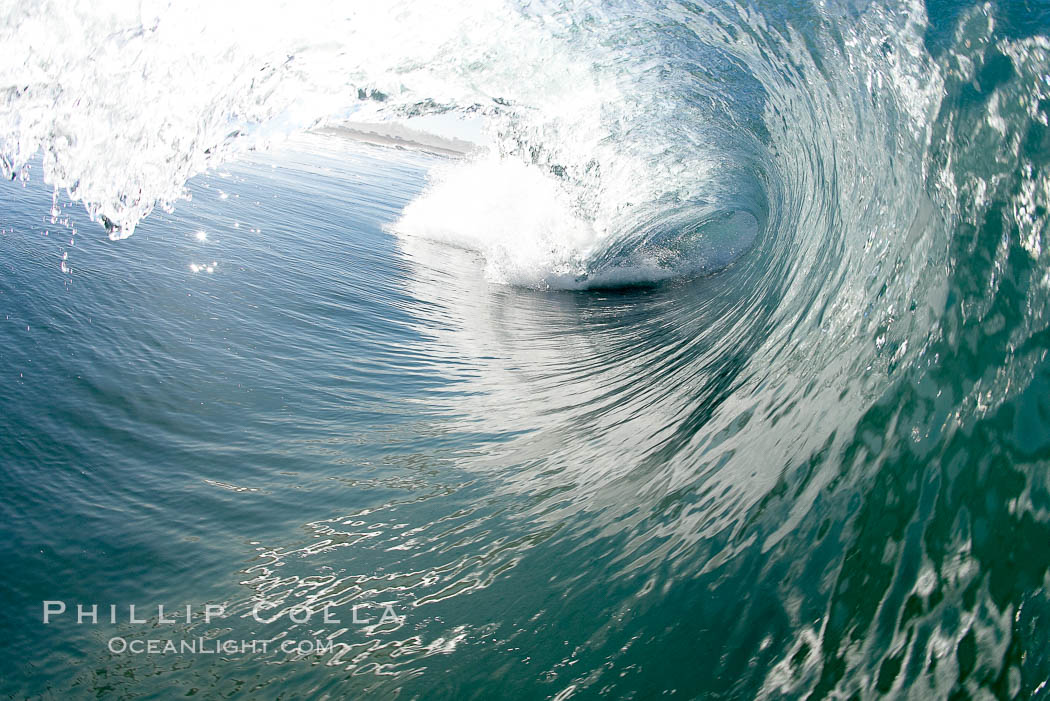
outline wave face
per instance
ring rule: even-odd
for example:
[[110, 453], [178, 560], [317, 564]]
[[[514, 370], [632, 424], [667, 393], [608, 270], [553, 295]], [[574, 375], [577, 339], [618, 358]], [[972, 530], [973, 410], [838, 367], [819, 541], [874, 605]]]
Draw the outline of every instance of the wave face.
[[[787, 20], [731, 6], [537, 5], [519, 8], [488, 2], [346, 10], [338, 3], [310, 7], [230, 5], [219, 12], [212, 7], [78, 3], [60, 12], [50, 5], [11, 8], [2, 38], [25, 49], [11, 54], [2, 70], [8, 90], [2, 123], [3, 170], [12, 176], [42, 149], [44, 180], [86, 206], [117, 237], [126, 236], [158, 204], [169, 208], [180, 196], [186, 179], [236, 152], [294, 131], [352, 115], [391, 118], [454, 111], [487, 115], [493, 136], [492, 154], [439, 176], [429, 193], [406, 212], [400, 231], [459, 243], [484, 253], [492, 279], [518, 284], [578, 287], [651, 281], [716, 270], [753, 246], [761, 232], [816, 229], [807, 242], [826, 240], [837, 216], [862, 216], [872, 197], [853, 190], [874, 187], [915, 197], [922, 183], [892, 180], [891, 173], [918, 175], [940, 89], [938, 67], [923, 58], [921, 8], [822, 11], [824, 26], [793, 37]], [[838, 170], [836, 145], [848, 138], [859, 162], [873, 160], [870, 172]], [[856, 19], [858, 25], [839, 37], [831, 27]], [[770, 247], [791, 248], [779, 235], [762, 237]], [[893, 143], [896, 161], [888, 164], [885, 144]]]
[[[427, 185], [383, 224], [416, 270], [405, 294], [441, 308], [441, 322], [425, 327], [436, 361], [461, 383], [427, 398], [443, 432], [496, 436], [486, 455], [461, 449], [458, 465], [511, 501], [463, 527], [463, 542], [478, 551], [462, 596], [498, 585], [533, 549], [566, 562], [587, 552], [592, 581], [567, 583], [564, 601], [525, 599], [587, 633], [542, 682], [508, 672], [517, 692], [558, 694], [664, 691], [737, 697], [1015, 696], [1042, 690], [1050, 673], [1047, 591], [1050, 562], [1050, 367], [1047, 362], [1050, 315], [1050, 43], [1046, 16], [1008, 3], [768, 2], [411, 2], [346, 9], [345, 3], [139, 3], [7, 3], [2, 12], [0, 147], [4, 175], [26, 179], [40, 153], [43, 182], [55, 188], [53, 218], [67, 200], [79, 203], [116, 238], [128, 237], [154, 208], [178, 209], [189, 178], [300, 131], [342, 122], [454, 115], [484, 119], [488, 147], [429, 167]], [[474, 639], [473, 670], [503, 669], [498, 645], [550, 649], [561, 629], [531, 628], [525, 613], [513, 610], [515, 634], [499, 638], [478, 621], [404, 657], [422, 665], [444, 642]], [[424, 572], [408, 559], [386, 563], [423, 588], [446, 582], [446, 563]], [[368, 689], [427, 688], [428, 676], [394, 676]], [[454, 249], [466, 249], [485, 280], [474, 279]], [[478, 680], [469, 674], [447, 684], [452, 696]], [[427, 592], [435, 604], [461, 594]], [[470, 358], [471, 372], [447, 358]]]

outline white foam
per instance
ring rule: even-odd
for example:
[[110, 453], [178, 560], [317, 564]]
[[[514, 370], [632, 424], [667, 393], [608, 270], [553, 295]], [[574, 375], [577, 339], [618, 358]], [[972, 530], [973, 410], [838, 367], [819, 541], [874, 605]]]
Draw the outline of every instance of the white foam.
[[601, 235], [592, 224], [575, 215], [568, 197], [555, 178], [517, 161], [499, 159], [490, 155], [476, 161], [452, 164], [434, 174], [432, 184], [424, 195], [409, 205], [393, 229], [402, 235], [423, 237], [479, 252], [484, 256], [487, 277], [492, 281], [532, 287], [572, 287], [577, 277], [585, 273], [584, 260]]

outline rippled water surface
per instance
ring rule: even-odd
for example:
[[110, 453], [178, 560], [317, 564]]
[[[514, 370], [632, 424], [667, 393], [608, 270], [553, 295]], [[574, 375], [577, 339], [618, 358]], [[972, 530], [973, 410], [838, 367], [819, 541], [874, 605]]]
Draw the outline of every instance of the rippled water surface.
[[[12, 181], [0, 184], [0, 501], [1, 692], [17, 697], [470, 698], [1040, 698], [1050, 677], [1050, 242], [1050, 27], [1045, 9], [1030, 3], [705, 3], [486, 3], [359, 7], [101, 7], [86, 3], [4, 7], [0, 165]], [[366, 144], [328, 128], [346, 121], [482, 125], [477, 149], [465, 155]], [[150, 641], [198, 641], [196, 652], [133, 652]], [[267, 650], [202, 652], [222, 640], [268, 642]], [[76, 605], [99, 605], [98, 623], [77, 622]], [[64, 601], [68, 610], [43, 623], [44, 601]]]

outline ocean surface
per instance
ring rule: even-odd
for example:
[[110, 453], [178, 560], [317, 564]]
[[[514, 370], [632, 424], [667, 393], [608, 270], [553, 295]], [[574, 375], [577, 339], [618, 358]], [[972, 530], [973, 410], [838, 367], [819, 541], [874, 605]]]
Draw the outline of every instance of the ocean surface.
[[1028, 699], [1050, 697], [1050, 5], [1041, 2], [732, 0], [597, 2], [213, 3], [101, 2], [0, 3], [0, 285], [0, 693], [6, 698]]

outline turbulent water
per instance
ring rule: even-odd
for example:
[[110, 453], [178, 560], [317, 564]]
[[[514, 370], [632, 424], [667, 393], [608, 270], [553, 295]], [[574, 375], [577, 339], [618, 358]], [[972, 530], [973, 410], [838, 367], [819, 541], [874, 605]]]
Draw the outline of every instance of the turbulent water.
[[[481, 698], [1033, 698], [1050, 692], [1050, 100], [1050, 8], [1025, 2], [502, 2], [389, 3], [0, 3], [0, 167], [12, 181], [0, 187], [0, 438], [2, 591], [0, 689], [8, 697]], [[324, 129], [346, 123], [430, 125], [477, 144], [466, 156], [364, 144]], [[272, 640], [265, 654], [134, 654], [112, 640]], [[75, 604], [101, 606], [99, 623], [76, 622]], [[332, 643], [318, 652], [279, 649], [282, 640]], [[70, 611], [45, 625], [42, 602], [58, 600]], [[192, 612], [168, 624], [155, 606]]]

